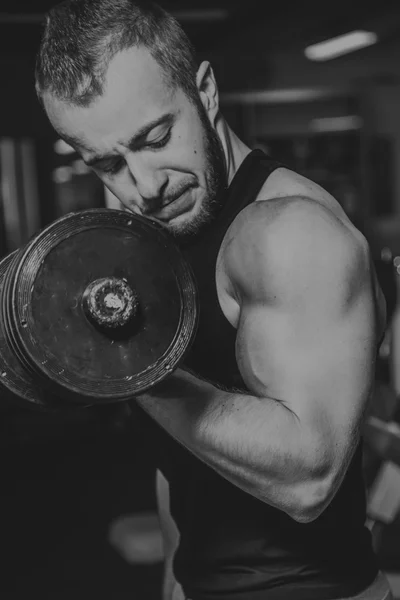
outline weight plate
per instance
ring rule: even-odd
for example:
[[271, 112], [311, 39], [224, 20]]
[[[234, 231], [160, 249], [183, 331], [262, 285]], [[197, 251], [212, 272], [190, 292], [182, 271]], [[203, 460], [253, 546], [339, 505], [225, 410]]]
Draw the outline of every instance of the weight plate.
[[0, 262], [0, 376], [1, 394], [10, 405], [17, 404], [24, 408], [35, 408], [45, 410], [53, 410], [57, 409], [61, 406], [56, 399], [51, 397], [24, 368], [14, 352], [7, 336], [8, 312], [8, 302], [6, 297], [7, 289], [7, 285], [12, 279], [13, 268], [18, 263], [20, 252], [17, 250], [3, 258]]
[[130, 398], [145, 391], [160, 381], [176, 368], [188, 350], [197, 324], [197, 298], [194, 280], [190, 269], [170, 234], [162, 226], [142, 217], [111, 209], [91, 209], [75, 213], [71, 213], [51, 224], [29, 242], [20, 255], [9, 291], [9, 310], [16, 353], [34, 378], [39, 378], [44, 386], [66, 399], [76, 402], [111, 402]]

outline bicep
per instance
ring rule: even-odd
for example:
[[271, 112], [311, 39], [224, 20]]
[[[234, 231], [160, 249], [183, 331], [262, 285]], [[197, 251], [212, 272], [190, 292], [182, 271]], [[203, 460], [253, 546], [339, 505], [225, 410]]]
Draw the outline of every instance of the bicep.
[[254, 261], [253, 274], [240, 287], [242, 298], [236, 346], [238, 364], [244, 380], [251, 391], [260, 397], [274, 398], [295, 415], [305, 436], [312, 441], [318, 452], [324, 453], [335, 469], [341, 469], [349, 459], [358, 439], [359, 428], [373, 380], [377, 328], [368, 258], [365, 249], [334, 225], [316, 222], [312, 229], [304, 227], [305, 234], [301, 232], [301, 224], [297, 221], [289, 236], [285, 236], [285, 244], [266, 244], [258, 254], [260, 262]]
[[340, 314], [313, 311], [287, 310], [283, 307], [268, 308], [260, 305], [249, 306], [243, 309], [237, 336], [237, 359], [243, 378], [251, 390], [258, 395], [271, 397], [284, 403], [304, 425], [308, 425], [325, 435], [333, 429], [355, 426], [358, 422], [372, 383], [375, 352], [373, 314], [368, 297], [360, 298], [357, 303]]

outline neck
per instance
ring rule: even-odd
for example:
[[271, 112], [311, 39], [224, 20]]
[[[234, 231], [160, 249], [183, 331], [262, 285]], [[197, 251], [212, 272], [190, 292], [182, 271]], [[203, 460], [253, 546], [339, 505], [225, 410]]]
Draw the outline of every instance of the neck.
[[216, 130], [221, 141], [224, 152], [229, 185], [244, 159], [252, 151], [246, 144], [242, 142], [229, 126], [222, 115], [216, 124]]

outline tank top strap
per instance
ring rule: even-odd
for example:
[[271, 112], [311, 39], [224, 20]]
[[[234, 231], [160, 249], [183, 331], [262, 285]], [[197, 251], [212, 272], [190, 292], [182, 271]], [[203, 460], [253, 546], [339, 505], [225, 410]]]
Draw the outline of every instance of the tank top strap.
[[222, 220], [226, 230], [239, 212], [254, 201], [255, 201], [263, 185], [272, 172], [281, 167], [285, 167], [285, 165], [271, 158], [258, 148], [250, 152], [245, 158], [236, 173], [229, 187], [229, 200], [226, 204], [222, 212]]

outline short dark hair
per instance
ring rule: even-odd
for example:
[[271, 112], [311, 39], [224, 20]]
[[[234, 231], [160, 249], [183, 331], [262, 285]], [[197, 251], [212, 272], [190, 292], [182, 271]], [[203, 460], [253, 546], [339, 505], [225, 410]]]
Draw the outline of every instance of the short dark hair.
[[111, 60], [118, 52], [134, 47], [145, 47], [161, 67], [167, 82], [172, 88], [181, 88], [192, 102], [198, 104], [198, 93], [196, 82], [197, 61], [194, 48], [177, 20], [158, 5], [148, 1], [116, 0], [66, 0], [53, 8], [48, 12], [40, 46], [37, 56], [35, 73], [36, 89], [40, 100], [46, 90], [59, 99], [80, 106], [88, 106], [93, 100], [102, 95], [107, 68]]

